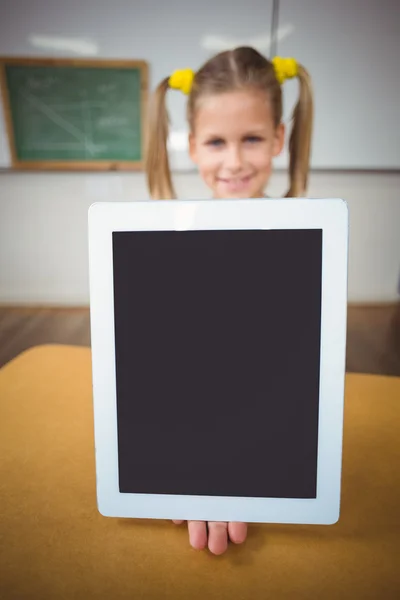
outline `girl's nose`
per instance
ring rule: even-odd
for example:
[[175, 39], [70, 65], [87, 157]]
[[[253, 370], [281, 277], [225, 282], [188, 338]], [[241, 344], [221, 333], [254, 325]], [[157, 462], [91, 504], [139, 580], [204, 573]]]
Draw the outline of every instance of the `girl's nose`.
[[237, 172], [241, 170], [242, 166], [242, 161], [240, 149], [237, 145], [232, 145], [227, 148], [227, 152], [225, 158], [225, 167], [232, 172]]

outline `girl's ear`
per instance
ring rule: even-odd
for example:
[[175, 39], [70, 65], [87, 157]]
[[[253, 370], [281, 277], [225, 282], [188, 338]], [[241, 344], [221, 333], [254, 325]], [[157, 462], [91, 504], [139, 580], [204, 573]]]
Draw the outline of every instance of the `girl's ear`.
[[273, 146], [273, 156], [275, 157], [277, 156], [282, 152], [284, 144], [285, 134], [285, 125], [281, 122], [276, 128], [275, 130]]
[[197, 151], [196, 142], [194, 134], [190, 131], [189, 138], [189, 154], [192, 161], [196, 164], [197, 164]]

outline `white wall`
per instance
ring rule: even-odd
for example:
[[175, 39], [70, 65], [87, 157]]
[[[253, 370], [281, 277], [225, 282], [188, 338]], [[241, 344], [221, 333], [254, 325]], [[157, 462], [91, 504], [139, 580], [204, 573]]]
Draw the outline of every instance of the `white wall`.
[[[101, 173], [97, 174], [21, 173], [6, 172], [0, 175], [0, 303], [80, 305], [88, 303], [87, 228], [87, 209], [93, 201], [134, 201], [148, 199], [144, 176], [140, 174]], [[317, 173], [312, 174], [309, 194], [313, 197], [340, 197], [347, 200], [350, 213], [349, 288], [349, 300], [355, 302], [389, 302], [398, 299], [398, 283], [400, 275], [400, 174], [370, 173]], [[208, 198], [208, 191], [197, 175], [186, 173], [176, 177], [178, 192], [182, 198]], [[272, 196], [281, 196], [286, 186], [286, 176], [282, 171], [274, 174], [268, 193]]]
[[[315, 113], [312, 158], [312, 165], [317, 168], [354, 169], [400, 169], [400, 126], [398, 116], [398, 109], [400, 93], [400, 5], [398, 0], [280, 0], [279, 21], [282, 28], [292, 27], [291, 32], [280, 41], [278, 47], [279, 54], [283, 56], [294, 56], [310, 71], [315, 97]], [[284, 87], [284, 103], [286, 118], [290, 115], [298, 93], [296, 83], [288, 81]]]

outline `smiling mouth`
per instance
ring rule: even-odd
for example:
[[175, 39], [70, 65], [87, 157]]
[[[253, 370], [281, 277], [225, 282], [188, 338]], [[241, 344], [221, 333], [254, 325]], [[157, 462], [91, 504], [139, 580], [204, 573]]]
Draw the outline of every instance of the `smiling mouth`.
[[246, 183], [254, 176], [250, 175], [249, 176], [232, 178], [218, 178], [219, 181], [225, 184], [234, 185], [238, 185]]
[[243, 188], [247, 187], [250, 181], [253, 177], [253, 175], [250, 175], [245, 177], [227, 178], [219, 178], [218, 181], [231, 190], [239, 190]]

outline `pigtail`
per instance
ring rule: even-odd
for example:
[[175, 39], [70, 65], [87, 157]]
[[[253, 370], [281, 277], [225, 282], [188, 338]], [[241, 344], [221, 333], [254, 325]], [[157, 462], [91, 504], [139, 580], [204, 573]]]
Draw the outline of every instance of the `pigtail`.
[[289, 143], [289, 151], [290, 155], [289, 168], [290, 187], [285, 197], [299, 197], [305, 195], [307, 189], [311, 147], [311, 142], [313, 122], [313, 96], [311, 80], [310, 76], [304, 67], [298, 65], [297, 77], [299, 81], [299, 99], [293, 113], [293, 123]]
[[158, 86], [155, 91], [150, 106], [147, 136], [147, 144], [145, 162], [145, 168], [150, 196], [154, 199], [174, 199], [176, 196], [172, 181], [167, 148], [169, 124], [169, 119], [166, 106], [166, 94], [169, 87], [169, 78], [165, 78]]

